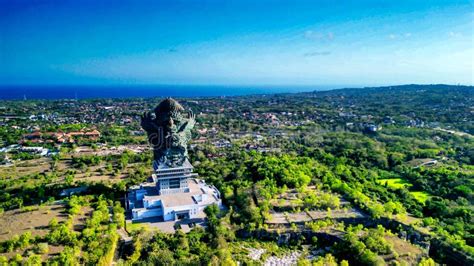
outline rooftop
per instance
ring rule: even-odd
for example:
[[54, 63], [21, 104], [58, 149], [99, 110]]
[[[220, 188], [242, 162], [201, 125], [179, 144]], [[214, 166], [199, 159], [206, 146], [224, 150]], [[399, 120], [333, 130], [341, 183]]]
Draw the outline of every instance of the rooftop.
[[[202, 204], [211, 204], [217, 201], [219, 193], [215, 187], [207, 185], [204, 181], [196, 179], [188, 179], [189, 192], [182, 192], [165, 195], [158, 195], [156, 187], [144, 186], [143, 188], [147, 190], [147, 194], [144, 199], [161, 200], [164, 207], [171, 207], [187, 205]], [[202, 198], [202, 195], [207, 195], [207, 197]], [[202, 202], [198, 202], [199, 199], [202, 199]]]

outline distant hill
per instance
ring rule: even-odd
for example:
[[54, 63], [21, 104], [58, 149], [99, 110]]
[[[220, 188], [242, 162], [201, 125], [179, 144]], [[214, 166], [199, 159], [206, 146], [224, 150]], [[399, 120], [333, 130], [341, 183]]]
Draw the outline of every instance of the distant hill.
[[435, 84], [426, 85], [414, 84], [408, 84], [406, 85], [385, 86], [377, 87], [349, 88], [336, 89], [332, 90], [322, 91], [314, 91], [311, 93], [316, 93], [321, 95], [332, 94], [345, 94], [349, 95], [360, 94], [385, 93], [415, 92], [419, 92], [421, 90], [426, 90], [439, 92], [448, 90], [452, 92], [463, 93], [467, 93], [474, 94], [474, 86], [457, 85]]

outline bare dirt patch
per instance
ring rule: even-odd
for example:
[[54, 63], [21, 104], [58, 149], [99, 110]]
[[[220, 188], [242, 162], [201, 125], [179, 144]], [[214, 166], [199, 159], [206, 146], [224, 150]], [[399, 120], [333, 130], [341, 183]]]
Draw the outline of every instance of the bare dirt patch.
[[[417, 264], [416, 263], [416, 258], [423, 254], [423, 250], [420, 248], [414, 245], [395, 236], [386, 236], [385, 238], [388, 242], [392, 244], [393, 246], [394, 251], [401, 257], [398, 258], [407, 262], [411, 265]], [[389, 259], [389, 260], [392, 258], [385, 258], [386, 260]]]
[[14, 165], [8, 166], [0, 167], [0, 177], [10, 178], [15, 177], [19, 177], [32, 174], [42, 173], [48, 171], [51, 167], [51, 158], [39, 158], [41, 159], [36, 159], [19, 162], [15, 162]]
[[[7, 211], [0, 215], [0, 241], [10, 240], [15, 235], [20, 235], [28, 231], [32, 233], [32, 236], [45, 236], [49, 231], [49, 223], [54, 217], [60, 222], [66, 221], [68, 217], [68, 213], [67, 213], [64, 205], [60, 204], [53, 204], [55, 205], [38, 206], [37, 209], [30, 211], [23, 211], [19, 209]], [[83, 207], [80, 214], [75, 215], [73, 221], [74, 230], [81, 231], [85, 222], [92, 212], [92, 208], [88, 207]]]
[[4, 241], [9, 239], [15, 235], [20, 235], [30, 230], [33, 236], [43, 236], [48, 233], [48, 223], [55, 217], [60, 222], [66, 220], [68, 216], [63, 205], [59, 204], [54, 204], [56, 205], [42, 206], [38, 207], [38, 209], [31, 211], [23, 211], [19, 209], [4, 212], [0, 217], [0, 241]]
[[[66, 221], [68, 217], [65, 206], [61, 204], [52, 204], [54, 205], [42, 206], [37, 206], [37, 209], [30, 211], [14, 210], [8, 211], [0, 215], [0, 242], [2, 242], [10, 239], [15, 235], [20, 235], [26, 232], [31, 232], [32, 236], [45, 236], [49, 231], [49, 223], [54, 217], [60, 222]], [[90, 217], [93, 210], [91, 207], [85, 206], [87, 207], [82, 207], [81, 212], [73, 217], [73, 229], [78, 232], [82, 230], [84, 227], [86, 220]], [[47, 253], [41, 255], [43, 260], [56, 255], [63, 251], [64, 247], [61, 245], [48, 245], [48, 249]], [[35, 245], [32, 245], [27, 248], [5, 253], [0, 253], [0, 255], [5, 256], [10, 259], [17, 254], [25, 255], [29, 251], [35, 251]]]

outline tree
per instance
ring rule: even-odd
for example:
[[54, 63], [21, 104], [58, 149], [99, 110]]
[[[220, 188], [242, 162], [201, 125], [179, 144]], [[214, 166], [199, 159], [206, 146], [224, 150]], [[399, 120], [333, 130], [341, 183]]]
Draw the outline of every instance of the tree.
[[37, 252], [37, 253], [42, 254], [47, 254], [49, 251], [49, 247], [47, 243], [38, 243], [36, 248]]
[[31, 237], [31, 233], [32, 232], [28, 231], [19, 236], [21, 237], [19, 239], [19, 245], [18, 243], [19, 248], [25, 248], [29, 246], [30, 245]]
[[74, 175], [70, 174], [69, 174], [65, 176], [65, 183], [69, 186], [73, 184], [74, 180]]
[[189, 252], [189, 243], [186, 234], [185, 234], [180, 230], [176, 230], [174, 236], [177, 240], [176, 249], [176, 256], [179, 257], [184, 257], [188, 256]]
[[141, 240], [139, 236], [137, 236], [134, 238], [133, 245], [134, 250], [133, 252], [127, 259], [127, 261], [131, 264], [133, 264], [138, 261], [141, 255], [142, 248], [142, 244]]
[[113, 222], [116, 223], [119, 228], [123, 228], [125, 225], [125, 215], [124, 213], [125, 211], [121, 205], [120, 202], [115, 202], [115, 204], [113, 208]]
[[317, 261], [313, 263], [313, 265], [320, 266], [336, 266], [338, 265], [336, 260], [334, 256], [332, 254], [328, 253], [323, 257], [318, 259]]
[[219, 212], [220, 212], [219, 208], [216, 204], [212, 204], [212, 205], [206, 207], [204, 211], [207, 216], [209, 226], [208, 227], [210, 233], [215, 237], [217, 237], [217, 230], [220, 223], [218, 216]]
[[52, 230], [55, 229], [58, 225], [59, 224], [57, 219], [55, 216], [54, 219], [53, 217], [49, 223], [49, 227], [51, 231]]
[[176, 263], [173, 254], [170, 250], [166, 249], [161, 249], [163, 250], [157, 250], [150, 253], [147, 260], [150, 265], [165, 266], [171, 265], [175, 265]]
[[79, 256], [79, 252], [78, 248], [67, 246], [66, 246], [62, 252], [59, 255], [57, 259], [60, 265], [76, 265], [78, 261], [77, 258], [78, 254]]
[[421, 258], [423, 259], [419, 262], [418, 266], [435, 266], [436, 264], [434, 260], [430, 258]]
[[33, 254], [28, 257], [25, 263], [26, 266], [41, 266], [42, 264], [42, 259], [40, 255]]

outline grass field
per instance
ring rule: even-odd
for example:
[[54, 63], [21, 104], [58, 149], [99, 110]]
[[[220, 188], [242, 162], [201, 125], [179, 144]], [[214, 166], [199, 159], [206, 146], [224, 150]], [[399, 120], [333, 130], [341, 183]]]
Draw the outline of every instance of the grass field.
[[[384, 186], [386, 185], [391, 188], [397, 189], [404, 188], [409, 188], [413, 185], [412, 184], [405, 180], [400, 178], [392, 178], [388, 179], [381, 179], [377, 180], [377, 183]], [[419, 191], [413, 191], [409, 193], [417, 200], [422, 203], [424, 203], [429, 199], [430, 195], [425, 192]]]
[[410, 193], [413, 197], [420, 202], [425, 203], [430, 197], [430, 195], [428, 193], [424, 192], [416, 191], [412, 191], [414, 192], [410, 192]]
[[411, 187], [412, 185], [412, 184], [403, 179], [399, 178], [393, 178], [389, 179], [381, 179], [377, 180], [377, 183], [381, 185], [386, 185], [391, 188], [397, 189], [405, 187]]
[[129, 221], [127, 221], [126, 224], [126, 231], [130, 234], [136, 231], [142, 231], [140, 230], [151, 231], [155, 231], [158, 229], [154, 228], [147, 223], [133, 223]]

